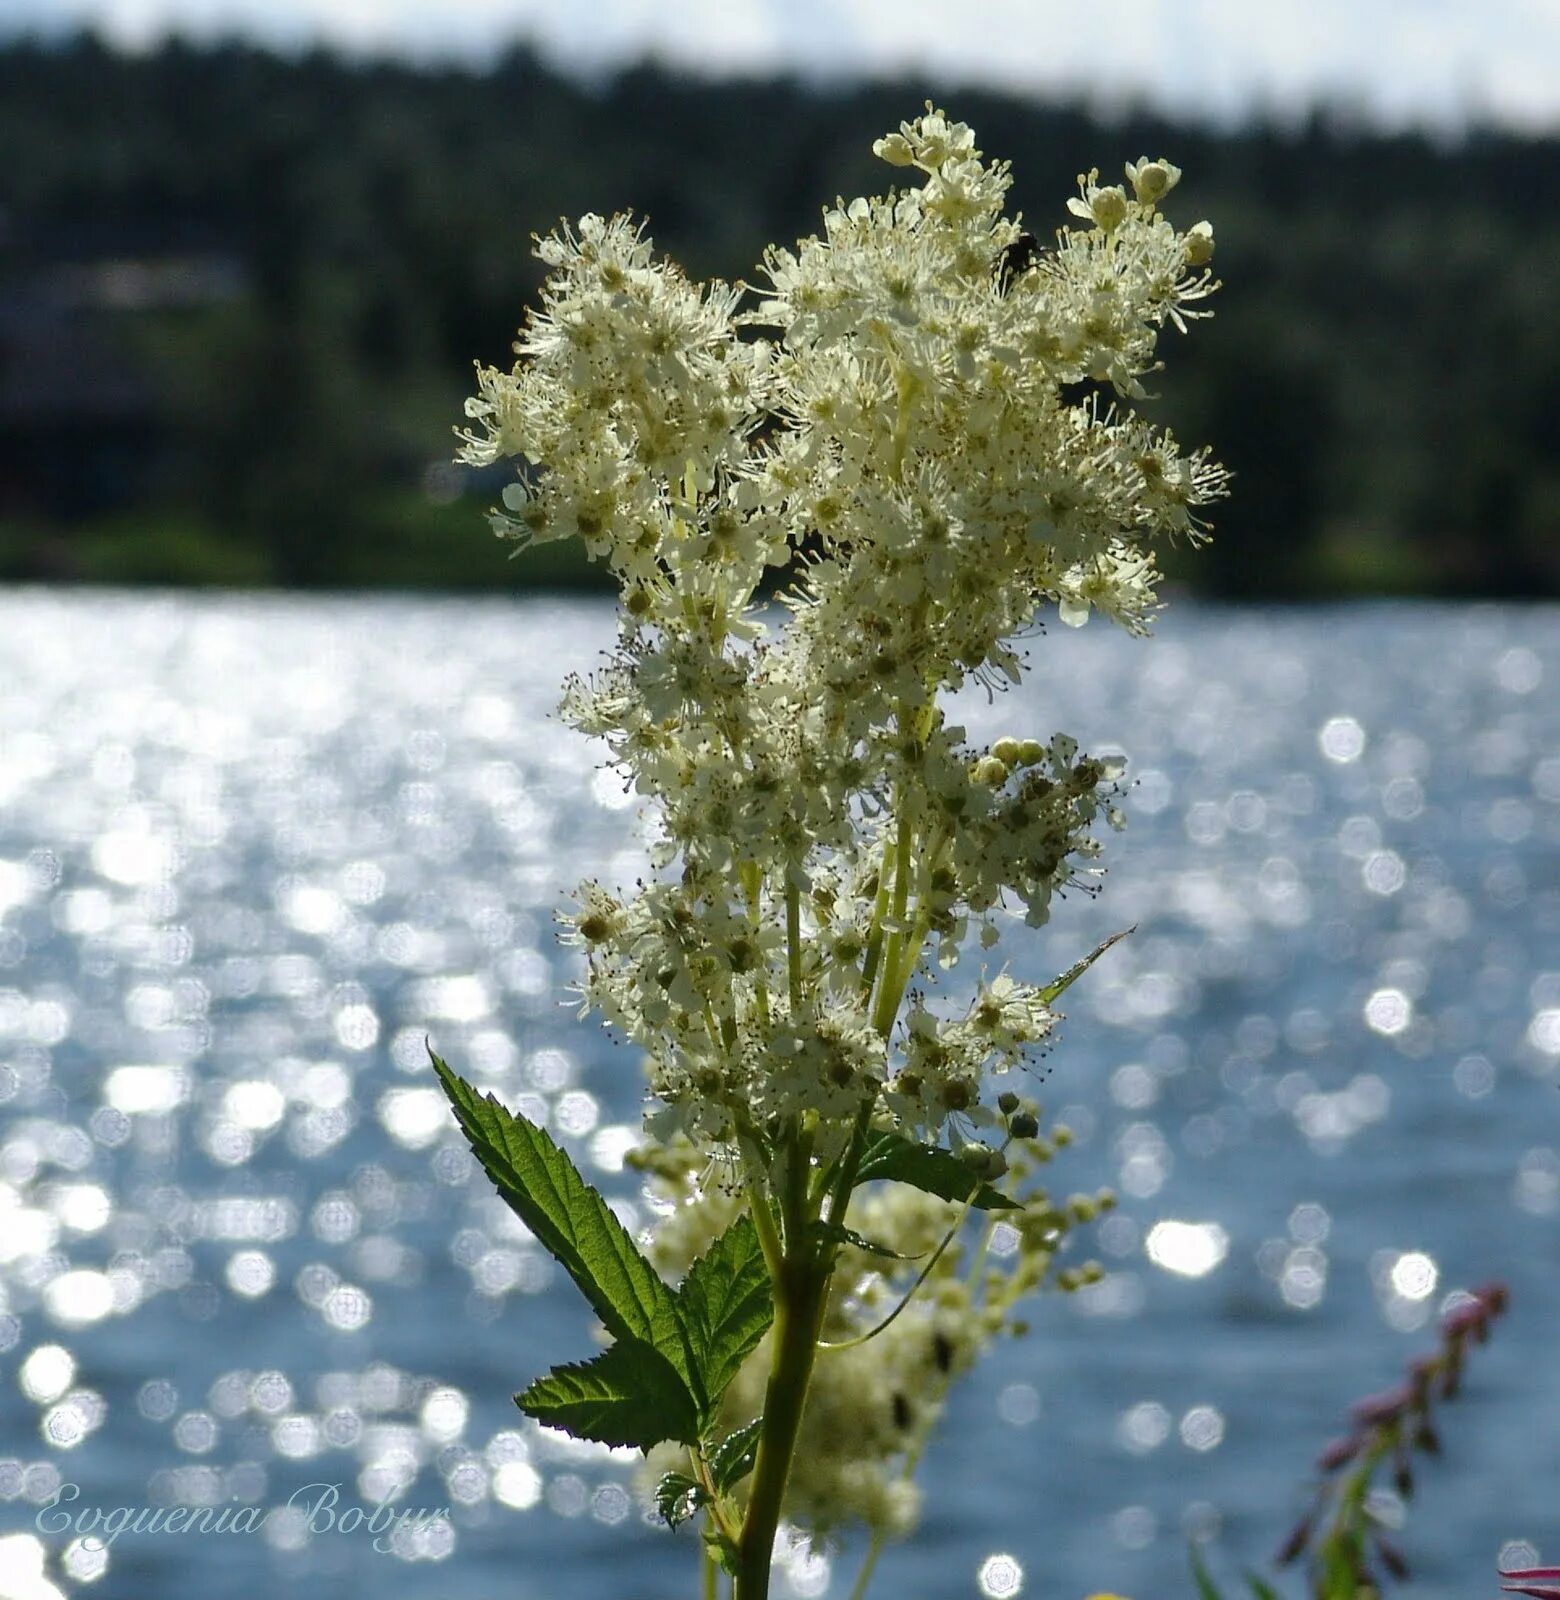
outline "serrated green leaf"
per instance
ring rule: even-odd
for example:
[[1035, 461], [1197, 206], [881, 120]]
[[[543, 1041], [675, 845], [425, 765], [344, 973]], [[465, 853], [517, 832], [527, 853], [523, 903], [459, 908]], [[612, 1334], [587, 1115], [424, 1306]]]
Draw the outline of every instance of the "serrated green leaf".
[[712, 1417], [723, 1393], [743, 1363], [768, 1330], [773, 1318], [772, 1284], [752, 1218], [743, 1216], [727, 1229], [691, 1267], [677, 1293], [677, 1304], [694, 1350], [696, 1367], [707, 1399], [703, 1411], [706, 1418]]
[[753, 1469], [764, 1420], [760, 1417], [729, 1434], [706, 1455], [717, 1490], [725, 1495]]
[[1135, 925], [1109, 936], [1093, 950], [1050, 984], [1043, 987], [1038, 994], [1042, 1004], [1049, 1005], [1068, 988], [1103, 955], [1116, 944], [1135, 931]]
[[703, 1486], [683, 1473], [668, 1472], [657, 1483], [654, 1497], [658, 1513], [671, 1529], [675, 1529], [694, 1515], [707, 1501], [708, 1497]]
[[722, 1570], [734, 1580], [739, 1576], [740, 1553], [734, 1539], [721, 1532], [712, 1518], [707, 1520], [703, 1535], [705, 1543], [714, 1553], [717, 1562]]
[[681, 1378], [696, 1411], [706, 1402], [675, 1293], [658, 1275], [604, 1201], [544, 1130], [511, 1112], [490, 1095], [482, 1095], [430, 1050], [431, 1060], [473, 1152], [507, 1204], [570, 1275], [615, 1340], [638, 1340], [659, 1352]]
[[1221, 1597], [1208, 1572], [1198, 1545], [1192, 1542], [1189, 1546], [1189, 1561], [1199, 1600], [1221, 1600]]
[[669, 1439], [692, 1445], [698, 1440], [698, 1421], [695, 1406], [681, 1376], [661, 1353], [645, 1342], [632, 1338], [618, 1341], [590, 1362], [556, 1367], [515, 1397], [520, 1409], [544, 1425], [561, 1429], [575, 1437], [646, 1450]]
[[958, 1157], [941, 1146], [921, 1144], [892, 1132], [879, 1135], [868, 1148], [858, 1172], [857, 1182], [882, 1178], [902, 1182], [946, 1200], [962, 1203], [973, 1195], [972, 1206], [983, 1211], [1022, 1209], [1022, 1204], [989, 1185], [978, 1181]]
[[1284, 1600], [1278, 1590], [1272, 1585], [1255, 1573], [1249, 1571], [1245, 1574], [1247, 1583], [1255, 1600]]

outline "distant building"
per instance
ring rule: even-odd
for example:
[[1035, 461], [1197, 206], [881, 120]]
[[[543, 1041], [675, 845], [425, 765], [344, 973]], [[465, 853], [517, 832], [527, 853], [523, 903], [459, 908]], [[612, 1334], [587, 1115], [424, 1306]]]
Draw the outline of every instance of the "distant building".
[[245, 291], [244, 272], [237, 261], [224, 255], [69, 262], [31, 279], [0, 286], [0, 518], [59, 523], [132, 506], [145, 497], [168, 450], [167, 424], [153, 381], [133, 348], [134, 319], [147, 313], [192, 310], [234, 299]]

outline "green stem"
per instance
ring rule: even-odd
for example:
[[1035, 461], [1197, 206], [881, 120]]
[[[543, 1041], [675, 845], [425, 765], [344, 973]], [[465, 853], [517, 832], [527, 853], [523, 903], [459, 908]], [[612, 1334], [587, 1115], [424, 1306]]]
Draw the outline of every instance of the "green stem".
[[829, 1220], [833, 1222], [843, 1223], [870, 1132], [874, 1102], [865, 1100], [859, 1109], [846, 1152], [840, 1161], [830, 1194]]
[[702, 1600], [718, 1600], [718, 1569], [713, 1553], [708, 1544], [703, 1544], [701, 1553], [702, 1591]]
[[[748, 862], [738, 869], [746, 900], [750, 926], [756, 938], [761, 931], [762, 893], [762, 877], [756, 865]], [[761, 1026], [767, 1032], [770, 1025], [769, 993], [766, 964], [759, 968], [755, 980], [755, 1003]]]
[[764, 1421], [746, 1516], [738, 1547], [738, 1565], [733, 1600], [768, 1600], [774, 1541], [778, 1530], [784, 1493], [795, 1451], [828, 1290], [829, 1272], [805, 1249], [788, 1257], [776, 1282], [772, 1356], [763, 1412]]
[[966, 1201], [956, 1220], [937, 1247], [920, 1274], [888, 1315], [866, 1333], [841, 1341], [822, 1343], [819, 1348], [826, 1351], [848, 1349], [865, 1343], [884, 1331], [909, 1305], [913, 1297], [926, 1281], [949, 1246], [961, 1230], [969, 1214], [976, 1190], [972, 1190], [971, 1200]]
[[869, 1584], [886, 1543], [887, 1535], [885, 1529], [877, 1528], [874, 1532], [867, 1552], [855, 1583], [851, 1590], [849, 1600], [864, 1600]]
[[749, 1174], [745, 1186], [750, 1211], [763, 1255], [772, 1279], [777, 1281], [783, 1266], [782, 1245], [774, 1223], [767, 1196], [760, 1180]]
[[898, 816], [898, 833], [895, 851], [893, 898], [891, 912], [894, 922], [883, 957], [882, 973], [872, 1019], [873, 1027], [886, 1039], [891, 1031], [898, 1007], [900, 994], [893, 992], [893, 981], [897, 973], [905, 937], [903, 929], [913, 868], [913, 850], [914, 832], [908, 799], [902, 796]]
[[[881, 1525], [874, 1532], [856, 1580], [850, 1592], [849, 1600], [865, 1600], [868, 1587], [887, 1542], [887, 1529]], [[977, 1298], [976, 1286], [997, 1218], [988, 1217], [981, 1241], [966, 1280], [974, 1304]], [[908, 1450], [901, 1474], [902, 1480], [907, 1483], [912, 1481], [930, 1435], [930, 1429], [924, 1429]], [[967, 1203], [955, 1230], [962, 1226], [970, 1211]]]
[[[875, 1529], [861, 1568], [850, 1593], [849, 1600], [864, 1600], [870, 1582], [887, 1542], [888, 1532], [886, 1525], [881, 1525]], [[908, 1452], [902, 1474], [903, 1481], [909, 1482], [913, 1478], [931, 1433], [925, 1429]]]
[[789, 1000], [793, 1019], [799, 1017], [802, 1001], [802, 954], [800, 924], [800, 897], [798, 887], [793, 883], [787, 883], [785, 894]]
[[900, 951], [897, 966], [884, 974], [884, 989], [879, 998], [881, 1004], [891, 994], [893, 999], [887, 1008], [888, 1024], [891, 1028], [906, 989], [914, 973], [930, 928], [931, 918], [931, 880], [951, 839], [946, 831], [939, 830], [927, 841], [919, 869], [916, 891], [917, 910], [914, 924]]
[[891, 892], [891, 867], [894, 849], [894, 838], [891, 832], [885, 836], [883, 855], [879, 865], [878, 882], [863, 968], [862, 979], [864, 996], [870, 1000], [885, 937], [883, 923], [888, 911]]

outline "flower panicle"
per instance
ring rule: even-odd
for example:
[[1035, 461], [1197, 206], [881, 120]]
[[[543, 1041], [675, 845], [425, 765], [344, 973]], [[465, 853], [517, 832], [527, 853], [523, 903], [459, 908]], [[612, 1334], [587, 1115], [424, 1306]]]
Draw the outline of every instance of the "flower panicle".
[[[1388, 1469], [1392, 1491], [1403, 1501], [1411, 1498], [1415, 1487], [1412, 1458], [1415, 1453], [1436, 1456], [1442, 1449], [1433, 1414], [1435, 1403], [1456, 1397], [1469, 1347], [1486, 1342], [1494, 1321], [1506, 1311], [1510, 1295], [1504, 1283], [1492, 1282], [1456, 1297], [1441, 1319], [1438, 1348], [1409, 1362], [1402, 1382], [1360, 1399], [1349, 1407], [1350, 1431], [1326, 1444], [1314, 1462], [1321, 1479], [1312, 1504], [1274, 1555], [1275, 1564], [1288, 1565], [1309, 1554], [1321, 1596], [1321, 1574], [1330, 1570], [1350, 1570], [1361, 1587], [1372, 1583], [1369, 1562], [1374, 1559], [1388, 1575], [1401, 1581], [1410, 1574], [1407, 1559], [1387, 1534], [1369, 1486], [1380, 1468]], [[1542, 1600], [1560, 1600], [1560, 1589], [1554, 1589]]]
[[[819, 1120], [814, 1155], [831, 1160], [865, 1108], [927, 1138], [980, 1111], [983, 1079], [1047, 1045], [1055, 1017], [1035, 986], [991, 978], [969, 1017], [938, 1016], [924, 998], [974, 931], [988, 949], [1007, 906], [1038, 927], [1067, 890], [1098, 888], [1099, 824], [1117, 828], [1120, 763], [1086, 756], [1068, 736], [1010, 736], [975, 752], [938, 700], [974, 680], [994, 693], [1021, 680], [1030, 663], [1019, 646], [1048, 612], [1077, 627], [1096, 614], [1142, 634], [1158, 609], [1156, 544], [1206, 536], [1205, 509], [1228, 491], [1224, 469], [1133, 410], [1165, 324], [1184, 326], [1210, 291], [1211, 229], [1175, 227], [1161, 209], [1181, 174], [1163, 157], [1127, 163], [1124, 186], [1087, 179], [1048, 249], [1005, 211], [1010, 169], [984, 158], [969, 126], [930, 106], [876, 143], [877, 154], [919, 183], [828, 207], [819, 235], [767, 252], [764, 288], [697, 283], [657, 254], [641, 220], [587, 214], [537, 242], [549, 275], [508, 370], [479, 365], [459, 453], [470, 464], [517, 463], [492, 523], [520, 546], [576, 537], [622, 588], [621, 641], [603, 669], [566, 685], [563, 719], [603, 744], [625, 791], [648, 805], [655, 868], [680, 870], [624, 896], [586, 884], [564, 930], [584, 961], [583, 1002], [648, 1053], [659, 1128], [693, 1137], [711, 1155], [799, 1117]], [[756, 609], [780, 570], [784, 626], [772, 633]]]

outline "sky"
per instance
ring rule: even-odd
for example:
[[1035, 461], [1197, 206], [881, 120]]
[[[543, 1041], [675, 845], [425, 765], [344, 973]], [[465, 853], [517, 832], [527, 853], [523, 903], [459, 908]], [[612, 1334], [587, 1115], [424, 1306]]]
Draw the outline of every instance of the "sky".
[[173, 27], [199, 39], [239, 35], [291, 48], [322, 40], [352, 52], [479, 63], [506, 43], [526, 39], [558, 66], [590, 74], [650, 56], [706, 74], [794, 71], [813, 78], [886, 76], [917, 67], [952, 87], [976, 82], [1023, 93], [1080, 96], [1106, 110], [1139, 101], [1176, 115], [1223, 125], [1254, 113], [1285, 120], [1325, 102], [1382, 125], [1454, 130], [1476, 120], [1536, 131], [1560, 131], [1560, 0], [466, 0], [436, 5], [427, 0], [0, 0], [0, 34], [91, 26], [125, 49], [147, 49]]

